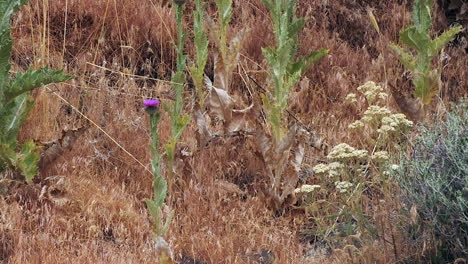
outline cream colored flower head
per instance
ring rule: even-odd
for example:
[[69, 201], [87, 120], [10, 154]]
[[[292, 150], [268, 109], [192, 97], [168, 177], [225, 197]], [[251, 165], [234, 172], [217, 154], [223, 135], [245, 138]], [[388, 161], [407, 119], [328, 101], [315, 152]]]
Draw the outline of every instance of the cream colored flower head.
[[363, 93], [370, 105], [371, 104], [375, 102], [375, 101], [380, 99], [384, 100], [389, 96], [384, 92], [383, 88], [372, 81], [369, 81], [362, 85], [357, 88], [361, 93]]
[[378, 151], [374, 153], [371, 157], [374, 161], [383, 162], [388, 160], [389, 159], [388, 152], [386, 151]]
[[314, 173], [319, 174], [324, 174], [328, 172], [330, 168], [329, 167], [327, 164], [319, 164], [317, 165], [312, 168], [314, 172]]
[[352, 93], [350, 93], [346, 96], [345, 101], [346, 102], [350, 104], [354, 104], [357, 103], [357, 98], [356, 94]]
[[327, 156], [328, 159], [336, 161], [348, 160], [359, 159], [364, 159], [368, 156], [368, 152], [365, 150], [359, 150], [352, 147], [345, 143], [341, 143], [333, 148]]
[[294, 192], [297, 193], [308, 193], [312, 192], [316, 189], [318, 189], [322, 186], [318, 185], [309, 185], [305, 184], [300, 187], [295, 189]]
[[340, 193], [344, 193], [348, 192], [353, 185], [353, 184], [347, 181], [336, 181], [335, 184], [335, 186]]

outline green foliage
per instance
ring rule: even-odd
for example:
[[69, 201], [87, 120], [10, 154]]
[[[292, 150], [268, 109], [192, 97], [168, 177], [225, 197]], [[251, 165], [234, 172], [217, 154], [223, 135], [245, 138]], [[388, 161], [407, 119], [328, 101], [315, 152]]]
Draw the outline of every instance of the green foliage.
[[227, 29], [232, 16], [232, 0], [216, 0], [216, 4], [218, 12], [219, 28], [219, 33], [218, 31], [216, 35], [217, 35], [219, 39], [219, 43], [218, 47], [220, 50], [223, 61], [227, 60], [228, 53], [227, 46]]
[[409, 207], [414, 206], [420, 217], [419, 223], [414, 223], [414, 230], [420, 230], [414, 234], [414, 239], [423, 239], [421, 235], [425, 232], [433, 233], [440, 244], [432, 256], [434, 263], [446, 263], [453, 262], [456, 258], [468, 255], [468, 104], [465, 103], [454, 107], [453, 111], [448, 113], [446, 119], [432, 124], [419, 127], [419, 135], [412, 146], [410, 153], [402, 153], [400, 168], [396, 173], [396, 177], [403, 191]]
[[163, 221], [162, 212], [163, 205], [166, 198], [167, 192], [167, 182], [164, 178], [161, 172], [160, 167], [161, 156], [158, 151], [159, 143], [159, 137], [157, 128], [160, 118], [160, 114], [158, 109], [147, 109], [150, 116], [150, 120], [151, 140], [152, 138], [151, 146], [153, 179], [153, 200], [147, 199], [145, 201], [148, 209], [153, 219], [154, 223], [154, 233], [156, 237], [160, 236], [164, 236], [167, 232], [172, 217], [171, 213], [166, 219], [166, 221]]
[[420, 99], [424, 106], [429, 104], [434, 96], [439, 92], [440, 72], [438, 69], [431, 69], [431, 64], [434, 57], [462, 30], [461, 26], [454, 27], [446, 31], [438, 37], [434, 39], [430, 39], [431, 19], [431, 9], [433, 5], [433, 0], [416, 0], [413, 9], [413, 22], [414, 24], [400, 31], [400, 41], [410, 48], [415, 50], [416, 56], [410, 52], [406, 51], [401, 47], [393, 43], [388, 46], [404, 65], [413, 75], [413, 84], [415, 88], [415, 96]]
[[204, 71], [206, 64], [208, 56], [208, 40], [207, 35], [205, 31], [203, 18], [205, 14], [204, 8], [201, 0], [195, 0], [196, 8], [194, 15], [194, 36], [196, 55], [195, 65], [189, 67], [197, 94], [199, 104], [201, 109], [205, 109], [204, 108], [205, 95], [203, 82], [204, 78]]
[[23, 73], [17, 73], [14, 78], [10, 78], [9, 70], [11, 66], [9, 60], [11, 55], [12, 45], [12, 41], [10, 37], [10, 21], [12, 14], [28, 1], [21, 0], [10, 0], [6, 1], [0, 1], [0, 171], [8, 169], [17, 169], [25, 178], [29, 184], [37, 173], [37, 164], [39, 160], [39, 155], [36, 147], [33, 142], [29, 141], [21, 145], [17, 141], [17, 136], [21, 126], [27, 118], [29, 113], [33, 106], [33, 99], [30, 94], [33, 89], [48, 84], [69, 80], [71, 76], [65, 74], [61, 71], [53, 71], [46, 67], [38, 70], [34, 70], [30, 69]]
[[184, 53], [184, 45], [186, 34], [183, 28], [182, 18], [183, 16], [183, 5], [176, 5], [176, 17], [178, 37], [177, 52], [177, 59], [176, 72], [173, 73], [172, 78], [172, 85], [175, 92], [175, 101], [171, 104], [165, 104], [165, 110], [169, 113], [171, 120], [171, 137], [168, 144], [166, 146], [166, 152], [168, 161], [169, 173], [169, 178], [172, 178], [174, 156], [176, 144], [182, 134], [183, 130], [190, 120], [190, 116], [182, 114], [184, 104], [183, 99], [184, 87], [186, 80], [185, 72], [186, 62], [186, 56]]
[[296, 0], [290, 1], [280, 0], [278, 1], [262, 0], [270, 12], [273, 23], [277, 47], [264, 48], [262, 51], [270, 67], [271, 77], [273, 84], [273, 89], [271, 98], [265, 96], [263, 99], [268, 115], [269, 120], [273, 128], [275, 140], [279, 142], [282, 136], [282, 118], [286, 108], [290, 91], [310, 65], [316, 62], [329, 52], [326, 48], [312, 52], [306, 56], [297, 59], [296, 57], [298, 46], [298, 35], [304, 24], [304, 19], [300, 19], [295, 16], [295, 10]]

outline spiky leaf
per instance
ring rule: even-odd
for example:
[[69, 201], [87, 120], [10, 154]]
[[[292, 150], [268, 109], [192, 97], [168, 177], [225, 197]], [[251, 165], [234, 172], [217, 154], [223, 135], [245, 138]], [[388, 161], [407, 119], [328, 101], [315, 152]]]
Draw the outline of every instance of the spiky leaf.
[[413, 71], [414, 71], [416, 66], [415, 63], [415, 59], [413, 55], [405, 51], [404, 49], [397, 45], [393, 43], [392, 42], [389, 46], [390, 48], [393, 52], [408, 70]]
[[454, 39], [457, 34], [462, 31], [463, 28], [461, 26], [457, 26], [451, 28], [443, 33], [438, 37], [436, 39], [432, 40], [430, 47], [430, 53], [433, 57], [435, 55], [442, 50], [442, 48], [446, 46], [450, 41]]
[[4, 102], [8, 103], [10, 101], [17, 96], [23, 93], [30, 91], [43, 85], [46, 85], [52, 83], [64, 82], [72, 78], [70, 75], [65, 74], [61, 71], [52, 70], [46, 67], [38, 70], [29, 70], [23, 73], [17, 73], [14, 79], [5, 87], [4, 94]]
[[431, 9], [433, 5], [433, 0], [416, 0], [413, 7], [413, 20], [414, 24], [419, 32], [423, 34], [428, 35], [431, 27]]
[[426, 34], [422, 33], [417, 30], [415, 26], [410, 26], [400, 32], [400, 41], [413, 48], [414, 48], [420, 52], [425, 52], [429, 46], [430, 42], [429, 36]]
[[28, 141], [22, 145], [21, 151], [18, 156], [16, 163], [16, 167], [18, 167], [25, 179], [27, 183], [31, 183], [33, 178], [37, 175], [38, 167], [37, 165], [39, 161], [40, 157], [37, 147], [33, 141]]
[[27, 3], [27, 0], [4, 0], [0, 2], [0, 84], [7, 80], [8, 74], [10, 67], [9, 58], [10, 60], [12, 45], [12, 41], [10, 37], [10, 22], [12, 14], [16, 11], [23, 5]]
[[17, 136], [21, 125], [27, 118], [29, 113], [33, 106], [33, 99], [29, 94], [25, 93], [19, 96], [18, 96], [12, 101], [7, 104], [0, 107], [0, 142], [9, 143], [16, 141]]

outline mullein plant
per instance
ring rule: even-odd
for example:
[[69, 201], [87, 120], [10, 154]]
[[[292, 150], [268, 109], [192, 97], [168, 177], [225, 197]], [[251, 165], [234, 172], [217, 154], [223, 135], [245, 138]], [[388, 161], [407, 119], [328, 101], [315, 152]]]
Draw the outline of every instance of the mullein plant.
[[47, 84], [62, 82], [71, 79], [71, 76], [65, 74], [61, 71], [55, 71], [46, 67], [36, 70], [30, 69], [23, 73], [18, 73], [12, 78], [9, 73], [11, 66], [9, 61], [11, 54], [13, 41], [10, 36], [10, 21], [12, 14], [16, 11], [23, 5], [28, 2], [24, 0], [8, 0], [4, 1], [0, 1], [0, 102], [0, 172], [4, 172], [7, 170], [13, 170], [19, 172], [29, 184], [37, 174], [38, 170], [37, 164], [40, 158], [38, 148], [33, 141], [27, 141], [21, 144], [16, 140], [21, 126], [26, 120], [33, 106], [34, 101], [31, 92], [34, 89]]
[[184, 54], [184, 45], [186, 34], [183, 28], [183, 6], [185, 1], [178, 0], [174, 1], [176, 10], [175, 15], [177, 26], [177, 53], [176, 70], [172, 75], [172, 84], [175, 94], [175, 101], [171, 104], [165, 104], [165, 109], [169, 114], [171, 121], [171, 136], [165, 147], [166, 154], [168, 165], [167, 163], [168, 173], [169, 189], [170, 191], [173, 181], [173, 175], [175, 171], [174, 162], [176, 145], [190, 119], [189, 115], [183, 113], [184, 101], [183, 103], [184, 91], [184, 87], [186, 80], [185, 72], [186, 62], [186, 57]]
[[153, 199], [146, 199], [145, 201], [149, 212], [153, 221], [153, 228], [152, 230], [154, 239], [156, 244], [155, 247], [158, 252], [160, 263], [169, 263], [173, 257], [172, 251], [164, 238], [167, 233], [169, 226], [173, 216], [173, 211], [169, 211], [165, 218], [163, 212], [163, 208], [167, 193], [168, 186], [166, 181], [161, 172], [160, 164], [161, 165], [162, 156], [159, 152], [159, 144], [158, 123], [160, 119], [160, 113], [159, 109], [160, 101], [157, 99], [149, 99], [144, 101], [144, 105], [148, 114], [149, 114], [151, 138], [151, 146], [150, 146], [152, 158], [151, 162], [153, 178]]
[[430, 104], [434, 96], [439, 92], [440, 86], [440, 81], [441, 69], [431, 69], [433, 58], [462, 30], [461, 26], [454, 27], [446, 31], [436, 38], [431, 40], [430, 36], [431, 24], [431, 9], [433, 5], [433, 0], [415, 0], [413, 8], [413, 24], [400, 31], [399, 41], [415, 51], [408, 52], [400, 46], [393, 43], [389, 45], [391, 50], [408, 70], [412, 73], [412, 82], [414, 86], [414, 95], [419, 101], [423, 110], [426, 105]]
[[263, 128], [257, 129], [259, 144], [269, 171], [271, 182], [267, 191], [276, 209], [281, 206], [287, 197], [294, 194], [294, 189], [297, 182], [297, 175], [303, 156], [303, 147], [296, 149], [292, 162], [296, 172], [286, 173], [288, 158], [292, 153], [292, 149], [301, 146], [296, 136], [299, 130], [296, 126], [291, 127], [288, 131], [284, 122], [290, 92], [310, 65], [318, 61], [329, 52], [326, 48], [314, 51], [303, 57], [297, 57], [299, 38], [299, 31], [303, 28], [305, 21], [301, 18], [297, 18], [295, 14], [297, 0], [262, 0], [271, 14], [276, 42], [276, 46], [261, 49], [270, 69], [269, 76], [271, 91], [268, 95], [263, 95], [262, 100], [273, 136], [271, 140], [265, 135]]

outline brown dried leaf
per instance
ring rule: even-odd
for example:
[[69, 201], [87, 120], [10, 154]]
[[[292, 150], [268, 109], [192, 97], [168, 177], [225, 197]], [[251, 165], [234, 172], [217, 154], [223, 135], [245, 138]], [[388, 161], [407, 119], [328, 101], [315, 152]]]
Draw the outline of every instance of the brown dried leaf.
[[253, 104], [248, 107], [244, 109], [238, 110], [232, 110], [232, 118], [228, 125], [227, 126], [227, 132], [229, 133], [241, 130], [244, 127], [247, 120], [247, 114], [251, 112], [253, 108]]
[[280, 153], [280, 154], [289, 150], [294, 142], [295, 142], [295, 137], [297, 133], [297, 128], [296, 126], [292, 126], [289, 130], [287, 135], [284, 137], [278, 145], [277, 152]]
[[211, 137], [211, 134], [206, 124], [206, 120], [205, 117], [199, 108], [200, 107], [196, 107], [194, 110], [194, 115], [198, 129], [198, 134], [199, 132], [200, 137], [199, 141], [201, 146], [205, 146]]
[[205, 83], [209, 90], [209, 94], [207, 103], [209, 107], [211, 113], [215, 114], [219, 118], [228, 122], [232, 119], [232, 110], [233, 100], [225, 90], [219, 89], [213, 86], [213, 84], [209, 78], [205, 75]]

